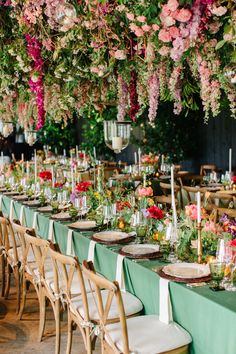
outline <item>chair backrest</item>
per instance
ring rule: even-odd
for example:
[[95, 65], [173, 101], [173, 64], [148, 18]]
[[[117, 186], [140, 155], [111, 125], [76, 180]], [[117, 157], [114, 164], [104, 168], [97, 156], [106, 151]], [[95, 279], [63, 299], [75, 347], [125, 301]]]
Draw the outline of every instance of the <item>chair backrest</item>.
[[[160, 182], [160, 186], [164, 195], [166, 195], [166, 196], [171, 194], [171, 184], [167, 183]], [[174, 187], [175, 197], [177, 197], [177, 195], [180, 190], [180, 186], [179, 186], [175, 184]]]
[[[10, 256], [10, 263], [13, 264], [18, 264], [20, 260], [20, 258], [18, 252], [18, 246], [22, 244], [21, 243], [17, 236], [14, 232], [10, 221], [7, 217], [0, 216], [0, 235], [1, 241], [5, 250], [8, 259]], [[11, 250], [11, 253], [8, 251]]]
[[196, 195], [199, 191], [201, 194], [201, 200], [203, 201], [206, 191], [205, 189], [196, 187], [184, 186], [181, 188], [186, 192], [188, 201], [189, 204], [194, 203], [196, 203]]
[[25, 238], [25, 234], [26, 232], [31, 235], [33, 236], [37, 236], [35, 234], [35, 230], [31, 228], [27, 228], [27, 227], [21, 225], [19, 220], [13, 220], [11, 223], [12, 227], [15, 237], [19, 240], [20, 244], [22, 250], [21, 255], [22, 256], [21, 261], [23, 265], [26, 265], [27, 261], [29, 248], [27, 248], [26, 240]]
[[49, 249], [49, 245], [50, 245], [49, 241], [45, 240], [35, 236], [36, 235], [30, 235], [28, 231], [27, 230], [25, 234], [26, 248], [26, 254], [30, 253], [29, 252], [33, 253], [35, 258], [35, 262], [37, 266], [36, 269], [34, 266], [30, 268], [32, 275], [36, 280], [37, 282], [41, 282], [46, 286], [47, 286], [47, 282], [45, 276], [45, 261], [48, 257]]
[[207, 172], [212, 172], [217, 170], [217, 166], [214, 164], [203, 164], [205, 165], [201, 165], [200, 168], [200, 175], [202, 175], [202, 176], [207, 174]]
[[207, 199], [207, 203], [209, 203], [213, 206], [217, 207], [230, 208], [228, 207], [234, 208], [234, 202], [236, 199], [233, 195], [229, 194], [226, 194], [217, 192], [213, 193], [212, 192], [210, 193], [206, 193]]
[[[102, 277], [96, 273], [92, 262], [83, 261], [83, 271], [84, 275], [92, 284], [95, 289], [96, 297], [96, 304], [99, 316], [99, 325], [101, 333], [102, 339], [106, 338], [108, 341], [113, 353], [116, 354], [120, 353], [114, 342], [112, 340], [106, 327], [108, 320], [109, 313], [111, 306], [113, 298], [115, 298], [119, 312], [119, 316], [121, 328], [123, 344], [123, 354], [130, 354], [129, 347], [127, 327], [126, 319], [123, 302], [118, 282], [112, 282]], [[109, 292], [105, 300], [101, 294], [101, 290], [106, 290]]]
[[[71, 292], [71, 287], [74, 281], [78, 281], [79, 279], [78, 289], [80, 289], [80, 295], [82, 300], [83, 306], [83, 316], [80, 314], [78, 309], [76, 309], [77, 314], [81, 319], [81, 321], [89, 322], [89, 312], [85, 284], [81, 268], [78, 259], [75, 257], [68, 256], [61, 254], [57, 248], [51, 242], [50, 244], [49, 253], [51, 257], [53, 265], [54, 283], [54, 290], [56, 294], [61, 294], [70, 307], [72, 295]], [[74, 277], [77, 275], [77, 278]]]
[[236, 209], [222, 208], [216, 208], [214, 211], [215, 220], [213, 221], [217, 222], [220, 217], [225, 214], [226, 214], [231, 218], [235, 219], [236, 221]]

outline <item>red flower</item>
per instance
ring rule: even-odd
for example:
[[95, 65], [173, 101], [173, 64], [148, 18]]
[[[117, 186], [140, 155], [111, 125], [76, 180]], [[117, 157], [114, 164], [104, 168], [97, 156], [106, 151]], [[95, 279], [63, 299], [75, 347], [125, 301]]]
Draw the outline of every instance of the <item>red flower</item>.
[[131, 204], [127, 201], [119, 201], [116, 203], [116, 207], [117, 211], [121, 211], [125, 209], [123, 208], [131, 208]]
[[49, 171], [43, 171], [39, 173], [38, 176], [45, 181], [48, 180], [52, 180], [52, 173]]
[[79, 158], [82, 159], [87, 158], [87, 154], [86, 153], [80, 152], [79, 154]]
[[164, 214], [163, 214], [162, 210], [155, 205], [153, 205], [153, 206], [147, 209], [148, 214], [148, 218], [156, 219], [160, 220], [164, 218]]
[[56, 182], [54, 186], [56, 188], [62, 188], [64, 184], [65, 183], [60, 182]]
[[87, 181], [83, 182], [81, 182], [76, 185], [76, 191], [82, 193], [82, 192], [86, 192], [90, 189], [92, 185], [91, 182]]
[[232, 176], [232, 181], [235, 185], [236, 183], [236, 175], [234, 176]]

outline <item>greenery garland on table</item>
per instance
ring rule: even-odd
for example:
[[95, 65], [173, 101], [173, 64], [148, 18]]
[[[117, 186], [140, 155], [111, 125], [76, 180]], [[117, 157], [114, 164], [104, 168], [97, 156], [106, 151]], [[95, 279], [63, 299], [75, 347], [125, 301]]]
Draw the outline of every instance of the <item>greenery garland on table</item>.
[[155, 119], [159, 101], [170, 100], [174, 102], [174, 113], [178, 114], [185, 109], [197, 109], [195, 94], [200, 93], [206, 121], [211, 114], [215, 117], [222, 108], [222, 96], [226, 95], [233, 117], [236, 109], [235, 88], [235, 67], [236, 17], [235, 2], [231, 0], [168, 0], [163, 1], [149, 0], [140, 1], [134, 0], [89, 0], [26, 0], [0, 0], [0, 102], [1, 120], [7, 122], [17, 119], [24, 129], [41, 129], [46, 118], [65, 124], [73, 117], [74, 110], [82, 112], [92, 107], [101, 113], [109, 104], [117, 104], [119, 121], [128, 116], [135, 121], [149, 106], [148, 118], [152, 123]]

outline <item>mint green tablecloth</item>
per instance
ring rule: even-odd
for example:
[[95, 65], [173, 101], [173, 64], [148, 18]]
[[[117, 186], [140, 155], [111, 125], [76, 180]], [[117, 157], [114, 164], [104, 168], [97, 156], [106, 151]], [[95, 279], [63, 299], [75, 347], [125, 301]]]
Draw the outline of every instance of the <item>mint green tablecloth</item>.
[[[192, 336], [193, 340], [190, 350], [191, 354], [236, 354], [236, 293], [232, 293], [223, 291], [214, 293], [207, 287], [190, 289], [185, 285], [171, 282], [170, 287], [170, 291], [173, 310], [174, 320], [189, 331]], [[159, 276], [151, 269], [162, 264], [155, 260], [140, 263], [136, 263], [129, 259], [125, 258], [124, 263], [124, 268], [126, 289], [136, 295], [143, 302], [145, 314], [159, 314]], [[112, 280], [115, 279], [117, 253], [120, 247], [111, 247], [102, 245], [97, 243], [95, 251], [95, 265], [97, 270], [105, 276]], [[80, 261], [87, 258], [91, 233], [85, 233], [73, 232], [73, 248]], [[62, 252], [66, 254], [68, 227], [64, 224], [58, 222], [54, 222], [54, 233], [56, 242], [59, 244]], [[49, 217], [38, 213], [38, 235], [43, 238], [48, 238], [49, 222]], [[33, 217], [35, 210], [31, 208], [24, 207], [25, 222], [25, 226], [32, 227]], [[4, 196], [2, 202], [2, 210], [5, 215], [9, 215], [10, 204], [11, 198]], [[19, 219], [21, 204], [14, 201], [14, 217]]]

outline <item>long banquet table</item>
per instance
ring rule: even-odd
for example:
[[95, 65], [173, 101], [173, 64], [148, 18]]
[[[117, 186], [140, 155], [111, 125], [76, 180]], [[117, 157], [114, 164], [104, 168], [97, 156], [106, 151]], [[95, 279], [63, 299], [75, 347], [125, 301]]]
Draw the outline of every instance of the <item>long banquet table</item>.
[[[207, 286], [198, 288], [189, 288], [183, 284], [172, 282], [170, 284], [170, 293], [173, 311], [173, 317], [176, 322], [189, 331], [192, 336], [193, 341], [190, 348], [190, 354], [236, 354], [236, 293], [223, 291], [219, 292], [213, 292]], [[126, 289], [136, 295], [143, 302], [145, 314], [159, 314], [159, 277], [152, 269], [163, 264], [160, 260], [153, 260], [137, 263], [125, 257], [124, 262], [124, 276]], [[26, 207], [22, 208], [22, 204], [2, 194], [1, 199], [1, 205], [2, 211], [6, 216], [10, 216], [10, 209], [14, 212], [11, 217], [19, 219], [22, 212], [24, 213], [24, 221], [26, 226], [31, 227], [37, 218], [37, 234], [44, 239], [48, 239], [50, 221], [49, 217], [40, 213], [36, 213], [36, 209]], [[115, 279], [117, 258], [118, 252], [121, 246], [106, 246], [96, 243], [94, 260], [96, 269], [102, 274], [112, 280]], [[73, 231], [72, 238], [72, 245], [76, 256], [78, 256], [80, 261], [87, 259], [90, 241], [91, 232], [82, 232]], [[63, 253], [67, 253], [68, 226], [64, 223], [53, 221], [54, 239], [59, 245]]]

